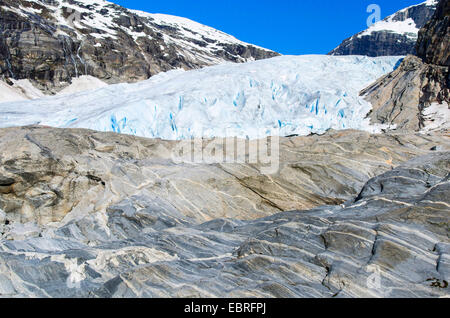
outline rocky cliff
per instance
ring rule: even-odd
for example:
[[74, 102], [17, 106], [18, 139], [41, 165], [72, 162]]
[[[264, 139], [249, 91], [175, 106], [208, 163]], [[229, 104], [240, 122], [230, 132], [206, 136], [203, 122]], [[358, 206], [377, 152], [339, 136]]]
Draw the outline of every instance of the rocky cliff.
[[18, 79], [29, 79], [41, 89], [52, 92], [59, 89], [80, 75], [91, 75], [108, 83], [131, 82], [146, 79], [160, 72], [178, 68], [191, 69], [220, 63], [225, 61], [242, 62], [276, 56], [277, 53], [245, 43], [219, 31], [183, 18], [129, 10], [104, 0], [0, 0], [0, 76]]
[[449, 128], [450, 115], [449, 106], [450, 102], [449, 83], [449, 66], [450, 14], [450, 8], [449, 1], [443, 0], [439, 3], [436, 13], [420, 32], [417, 47], [418, 56], [407, 56], [397, 70], [383, 77], [360, 93], [373, 104], [373, 111], [370, 115], [373, 122], [392, 125], [393, 128], [405, 130], [415, 130], [441, 128]]
[[353, 55], [382, 56], [402, 56], [416, 53], [415, 47], [418, 36], [418, 32], [431, 18], [436, 10], [437, 0], [429, 0], [424, 3], [406, 8], [376, 23], [367, 29], [345, 40], [335, 49], [328, 54], [335, 55]]

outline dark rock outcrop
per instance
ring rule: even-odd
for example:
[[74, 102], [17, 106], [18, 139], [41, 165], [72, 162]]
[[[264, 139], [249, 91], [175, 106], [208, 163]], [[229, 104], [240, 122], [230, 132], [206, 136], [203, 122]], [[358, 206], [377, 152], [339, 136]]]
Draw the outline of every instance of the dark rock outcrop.
[[372, 27], [365, 31], [359, 33], [345, 40], [335, 49], [328, 54], [333, 55], [363, 55], [375, 57], [378, 56], [402, 56], [416, 53], [415, 47], [418, 35], [417, 31], [409, 32], [405, 32], [400, 28], [395, 27], [398, 22], [407, 23], [407, 21], [414, 23], [417, 30], [422, 28], [432, 17], [436, 9], [436, 4], [432, 3], [423, 3], [418, 5], [409, 7], [398, 12], [388, 17], [382, 21], [386, 30]]
[[0, 76], [22, 79], [29, 79], [41, 89], [52, 92], [70, 83], [71, 78], [81, 75], [91, 75], [108, 83], [133, 82], [146, 79], [158, 73], [178, 68], [193, 69], [226, 61], [239, 62], [276, 56], [277, 53], [241, 42], [230, 36], [218, 31], [182, 18], [147, 14], [142, 12], [133, 11], [105, 1], [92, 2], [81, 0], [0, 0]]
[[[370, 116], [373, 122], [391, 125], [401, 130], [420, 130], [424, 128], [427, 120], [436, 121], [438, 118], [426, 118], [425, 110], [433, 104], [439, 104], [442, 109], [443, 113], [448, 114], [447, 110], [450, 103], [449, 76], [450, 5], [448, 0], [441, 0], [436, 13], [421, 31], [417, 45], [418, 57], [410, 55], [406, 57], [400, 66], [393, 72], [383, 77], [360, 93], [373, 104], [373, 110]], [[441, 120], [446, 121], [445, 117]]]

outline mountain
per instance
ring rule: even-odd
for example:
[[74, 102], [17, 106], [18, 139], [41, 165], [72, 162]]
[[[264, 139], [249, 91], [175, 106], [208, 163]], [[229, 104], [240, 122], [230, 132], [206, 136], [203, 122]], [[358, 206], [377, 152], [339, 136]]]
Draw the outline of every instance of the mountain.
[[374, 24], [367, 29], [345, 40], [335, 49], [328, 54], [333, 55], [363, 55], [375, 57], [376, 56], [397, 56], [411, 54], [415, 54], [416, 51], [415, 46], [418, 36], [419, 31], [433, 15], [437, 7], [438, 0], [428, 0], [420, 4], [403, 9]]
[[[108, 27], [107, 11], [96, 13], [99, 1], [85, 1], [85, 9], [72, 0], [64, 4], [94, 12], [96, 26], [86, 27], [86, 22], [76, 22], [73, 29], [18, 31], [5, 42], [18, 44], [4, 52], [5, 83], [0, 81], [0, 96], [21, 101], [0, 103], [0, 128], [0, 165], [0, 297], [184, 297], [188, 298], [409, 297], [449, 297], [450, 269], [449, 214], [450, 199], [450, 137], [447, 126], [449, 67], [449, 0], [441, 1], [432, 18], [418, 34], [417, 56], [397, 57], [337, 56], [284, 56], [238, 64], [219, 59], [198, 70], [169, 70], [137, 83], [105, 84], [131, 75], [119, 67], [112, 76], [97, 76], [88, 45], [64, 46], [66, 62], [58, 60], [59, 49], [54, 40], [55, 31], [65, 44], [91, 36], [105, 45], [134, 49], [149, 37], [123, 42], [131, 33]], [[20, 59], [57, 69], [53, 81], [43, 79], [40, 86], [55, 89], [64, 86], [54, 79], [73, 76], [71, 85], [58, 92], [64, 96], [42, 97], [29, 80], [10, 76], [18, 71], [37, 70], [34, 64], [19, 64]], [[45, 8], [60, 8], [60, 3], [49, 0], [44, 8], [35, 0], [27, 10], [34, 16], [51, 14]], [[25, 2], [10, 2], [7, 16], [28, 19], [30, 15], [18, 11]], [[187, 34], [169, 43], [188, 56]], [[29, 25], [11, 24], [8, 30], [29, 30]], [[193, 57], [215, 55], [206, 46]], [[146, 14], [123, 11], [124, 20], [136, 14], [136, 20]], [[140, 63], [118, 59], [133, 69]], [[110, 56], [106, 49], [98, 59]], [[290, 136], [275, 139], [274, 133]], [[105, 4], [102, 9], [121, 8]], [[154, 16], [146, 22], [156, 24]]]
[[441, 0], [434, 16], [427, 23], [424, 28], [420, 30], [417, 46], [417, 54], [425, 63], [437, 65], [445, 67], [450, 67], [450, 30], [449, 32], [450, 24], [450, 1]]
[[361, 92], [362, 96], [373, 105], [373, 109], [370, 115], [372, 123], [386, 124], [401, 130], [413, 130], [450, 129], [450, 75], [449, 71], [450, 65], [450, 3], [446, 0], [441, 0], [435, 14], [429, 22], [420, 30], [417, 45], [418, 56], [408, 55], [396, 70], [381, 78]]
[[254, 139], [271, 135], [307, 135], [311, 133], [323, 133], [329, 129], [361, 129], [374, 131], [379, 128], [371, 126], [365, 118], [372, 106], [358, 95], [362, 89], [398, 66], [401, 57], [384, 57], [372, 58], [360, 56], [349, 56], [341, 57], [313, 55], [309, 56], [285, 56], [240, 64], [229, 63], [186, 72], [181, 70], [162, 73], [148, 80], [132, 84], [117, 84], [91, 91], [30, 101], [9, 102], [0, 104], [0, 127], [6, 127], [36, 124], [66, 128], [87, 128], [102, 131], [111, 131], [153, 138], [180, 139], [200, 137], [235, 136]]
[[107, 83], [132, 82], [146, 79], [161, 72], [180, 68], [188, 70], [226, 62], [244, 62], [278, 56], [275, 52], [242, 42], [227, 34], [184, 18], [160, 14], [152, 14], [127, 9], [112, 3], [102, 0], [0, 0], [0, 76], [16, 79], [29, 79], [39, 88], [48, 92], [55, 92], [71, 83], [71, 79], [83, 75], [93, 76]]

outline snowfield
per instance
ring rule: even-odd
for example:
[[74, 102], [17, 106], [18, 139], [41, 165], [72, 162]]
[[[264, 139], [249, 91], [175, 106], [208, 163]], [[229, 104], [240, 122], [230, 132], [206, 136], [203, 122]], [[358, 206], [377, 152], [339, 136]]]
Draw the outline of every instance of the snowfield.
[[[161, 34], [163, 38], [160, 49], [168, 51], [175, 49], [179, 55], [189, 60], [192, 59], [209, 65], [222, 63], [229, 60], [217, 54], [217, 51], [222, 51], [224, 45], [241, 46], [258, 48], [267, 51], [271, 51], [264, 48], [238, 40], [233, 36], [218, 30], [185, 18], [165, 14], [153, 13], [127, 9], [105, 0], [52, 1], [32, 0], [26, 2], [35, 2], [39, 7], [44, 6], [51, 17], [58, 27], [57, 32], [60, 36], [69, 36], [67, 28], [71, 29], [77, 40], [83, 41], [87, 34], [97, 39], [109, 39], [118, 40], [118, 25], [116, 20], [122, 18], [124, 13], [134, 14], [140, 17], [143, 24], [156, 34]], [[18, 3], [17, 7], [11, 6], [2, 6], [3, 10], [10, 11], [30, 20], [42, 13], [42, 9], [36, 9], [31, 5], [24, 6], [23, 3]], [[135, 44], [139, 46], [139, 38], [144, 37], [148, 39], [153, 38], [146, 32], [137, 32], [134, 24], [120, 27], [120, 31], [130, 35]], [[254, 61], [254, 56], [245, 57], [228, 53], [239, 62]], [[73, 21], [68, 19], [69, 13], [80, 13]], [[140, 25], [135, 25], [139, 30]], [[96, 46], [101, 46], [100, 41]], [[80, 59], [77, 55], [74, 59]], [[82, 73], [82, 69], [76, 71]]]
[[0, 104], [0, 127], [22, 126], [36, 124], [56, 127], [85, 128], [103, 131], [110, 131], [147, 137], [167, 139], [184, 139], [194, 137], [213, 137], [234, 136], [253, 139], [271, 135], [307, 135], [311, 133], [322, 133], [329, 129], [359, 129], [373, 132], [378, 131], [380, 127], [371, 126], [366, 116], [371, 109], [371, 105], [359, 96], [359, 91], [396, 67], [402, 57], [385, 57], [373, 58], [358, 56], [338, 56], [309, 55], [305, 56], [285, 56], [242, 64], [228, 63], [187, 72], [179, 70], [162, 73], [148, 80], [134, 84], [116, 84], [90, 91], [61, 96], [49, 97], [28, 101], [7, 102]]
[[21, 80], [17, 80], [9, 79], [13, 83], [12, 87], [5, 82], [0, 79], [0, 103], [7, 102], [20, 101], [32, 99], [41, 98], [45, 96], [40, 90], [34, 87], [30, 81], [26, 79]]

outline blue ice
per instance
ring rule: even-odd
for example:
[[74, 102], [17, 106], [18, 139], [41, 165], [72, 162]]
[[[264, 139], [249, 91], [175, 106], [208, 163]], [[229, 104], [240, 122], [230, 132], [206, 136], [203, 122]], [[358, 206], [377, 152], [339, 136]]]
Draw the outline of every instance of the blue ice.
[[181, 110], [182, 110], [183, 106], [184, 100], [183, 96], [180, 96], [179, 98], [178, 109]]
[[117, 122], [116, 116], [113, 114], [110, 119], [111, 121], [111, 127], [113, 131], [114, 132], [121, 133], [121, 131], [120, 127]]

